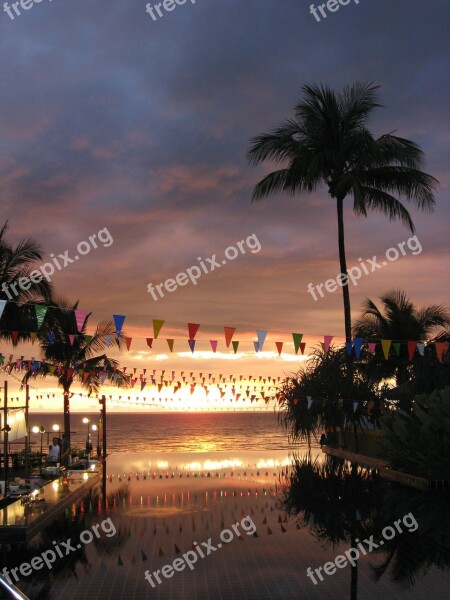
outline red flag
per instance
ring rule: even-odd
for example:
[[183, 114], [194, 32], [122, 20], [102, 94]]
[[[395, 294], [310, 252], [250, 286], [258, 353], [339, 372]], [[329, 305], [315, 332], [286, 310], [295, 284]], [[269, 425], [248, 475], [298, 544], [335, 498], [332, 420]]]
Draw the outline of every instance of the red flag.
[[188, 323], [189, 338], [190, 340], [194, 340], [195, 338], [195, 336], [200, 326], [200, 324], [190, 323]]
[[415, 341], [408, 341], [408, 350], [409, 360], [412, 361], [417, 346], [417, 342]]
[[435, 342], [435, 347], [437, 356], [440, 362], [442, 362], [443, 356], [448, 350], [449, 346], [449, 342]]

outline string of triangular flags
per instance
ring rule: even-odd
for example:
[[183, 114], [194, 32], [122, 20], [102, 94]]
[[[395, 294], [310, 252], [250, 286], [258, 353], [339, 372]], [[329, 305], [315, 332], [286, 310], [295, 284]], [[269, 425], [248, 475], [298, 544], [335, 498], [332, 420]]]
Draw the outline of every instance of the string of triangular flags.
[[[403, 345], [407, 348], [408, 356], [411, 361], [417, 349], [420, 356], [424, 356], [425, 344], [419, 340], [393, 340], [389, 339], [373, 340], [366, 340], [356, 337], [352, 342], [346, 342], [346, 348], [349, 355], [355, 354], [358, 359], [363, 345], [366, 344], [369, 351], [375, 353], [380, 346], [386, 360], [388, 360], [391, 349], [399, 356]], [[10, 332], [14, 344], [18, 342], [19, 333], [29, 334], [32, 344], [36, 341], [40, 329], [47, 313], [48, 307], [40, 305], [34, 305], [37, 319], [38, 331], [25, 332], [14, 330], [2, 330]], [[130, 351], [133, 339], [145, 340], [148, 347], [153, 349], [153, 343], [158, 337], [165, 323], [165, 320], [153, 319], [153, 337], [142, 338], [138, 337], [123, 336], [127, 350]], [[88, 313], [75, 308], [74, 312], [78, 333], [67, 334], [68, 342], [73, 345], [75, 338], [79, 337]], [[237, 328], [225, 326], [224, 331], [225, 345], [227, 349], [231, 347], [236, 355], [241, 341], [233, 339]], [[187, 325], [188, 333], [187, 343], [192, 353], [195, 352], [197, 341], [196, 336], [201, 324], [189, 322]], [[252, 342], [256, 354], [263, 351], [268, 331], [264, 329], [257, 329], [256, 334], [257, 340]], [[300, 350], [303, 356], [307, 343], [302, 341], [304, 333], [293, 332], [291, 333], [295, 354]], [[113, 318], [117, 337], [121, 336], [126, 315], [113, 314]], [[440, 361], [449, 348], [448, 342], [434, 342], [437, 356]], [[320, 343], [323, 350], [328, 352], [335, 335], [325, 335]], [[209, 339], [209, 344], [213, 353], [217, 352], [219, 340], [215, 339]], [[281, 356], [285, 341], [274, 341], [279, 356]], [[176, 338], [165, 338], [169, 349], [173, 353]], [[50, 345], [54, 343], [56, 335], [49, 331], [48, 336]], [[82, 335], [87, 345], [91, 343], [93, 336], [89, 335]], [[105, 341], [107, 348], [113, 340], [113, 336], [106, 336]], [[3, 312], [6, 301], [2, 300], [0, 304], [0, 319]]]
[[[281, 377], [245, 375], [234, 375], [230, 374], [228, 378], [223, 374], [206, 373], [202, 372], [198, 373], [181, 371], [177, 376], [177, 372], [173, 370], [169, 373], [162, 369], [158, 375], [156, 368], [147, 373], [147, 369], [142, 369], [142, 373], [138, 374], [135, 366], [130, 373], [130, 385], [133, 389], [138, 382], [141, 393], [148, 384], [147, 393], [151, 394], [153, 388], [153, 395], [152, 400], [161, 400], [161, 393], [167, 391], [172, 397], [179, 389], [188, 389], [191, 396], [197, 388], [203, 389], [207, 396], [214, 390], [221, 398], [232, 395], [235, 401], [248, 399], [252, 402], [260, 400], [269, 401], [267, 394], [276, 389]], [[13, 355], [10, 355], [7, 365], [13, 367], [15, 371], [26, 370], [42, 373], [43, 369], [48, 373], [56, 376], [64, 372], [63, 367], [50, 364], [43, 361], [25, 360], [23, 356], [13, 361]], [[99, 369], [93, 373], [105, 383], [104, 375]], [[78, 373], [82, 381], [86, 379], [84, 370], [79, 368]], [[76, 369], [66, 369], [66, 374], [73, 377]], [[114, 401], [124, 401], [126, 396], [119, 395]], [[6, 358], [0, 354], [0, 366]], [[145, 400], [147, 399], [138, 397], [133, 400]], [[113, 378], [113, 370], [109, 374]], [[86, 372], [92, 375], [92, 370]], [[260, 393], [261, 399], [256, 395]], [[10, 375], [10, 370], [5, 372]], [[130, 395], [127, 400], [132, 400]], [[123, 371], [128, 370], [125, 366]], [[20, 382], [19, 378], [14, 378]], [[168, 398], [163, 398], [166, 402]]]

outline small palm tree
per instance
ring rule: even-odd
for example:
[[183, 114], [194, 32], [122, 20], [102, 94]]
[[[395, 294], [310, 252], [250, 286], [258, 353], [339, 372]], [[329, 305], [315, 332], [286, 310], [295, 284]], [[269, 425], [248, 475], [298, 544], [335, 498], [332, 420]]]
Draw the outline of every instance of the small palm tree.
[[[114, 321], [105, 321], [98, 323], [95, 332], [92, 336], [87, 335], [86, 327], [91, 313], [87, 314], [80, 331], [78, 331], [74, 312], [78, 307], [78, 302], [72, 305], [65, 300], [59, 299], [56, 306], [49, 308], [50, 316], [46, 319], [39, 335], [39, 339], [44, 359], [56, 367], [53, 374], [57, 377], [59, 385], [63, 388], [64, 408], [64, 432], [68, 447], [70, 449], [70, 390], [74, 380], [78, 379], [82, 387], [86, 388], [90, 394], [99, 392], [103, 378], [109, 377], [116, 386], [127, 386], [130, 378], [120, 370], [118, 361], [109, 357], [104, 352], [107, 347], [120, 347], [120, 343], [124, 341], [123, 335], [117, 336]], [[33, 376], [42, 375], [47, 375], [47, 368], [44, 363], [39, 371], [31, 370], [26, 373], [24, 382]]]
[[[0, 230], [0, 299], [7, 302], [0, 320], [0, 338], [15, 343], [29, 339], [29, 331], [33, 331], [35, 315], [32, 305], [38, 303], [51, 303], [52, 293], [52, 284], [44, 278], [36, 282], [39, 278], [34, 275], [35, 282], [29, 279], [31, 273], [37, 269], [42, 258], [42, 249], [33, 239], [21, 240], [15, 248], [4, 238], [8, 227], [7, 221]], [[12, 331], [16, 332], [17, 337], [13, 338]]]
[[[303, 87], [305, 97], [297, 106], [294, 118], [286, 121], [270, 133], [254, 137], [248, 155], [249, 163], [255, 166], [267, 160], [283, 165], [280, 169], [268, 174], [254, 187], [252, 202], [283, 191], [292, 195], [313, 192], [321, 185], [327, 185], [330, 197], [335, 201], [337, 210], [339, 256], [341, 273], [347, 276], [347, 268], [344, 239], [344, 201], [349, 196], [353, 198], [353, 212], [359, 216], [366, 216], [369, 210], [381, 211], [392, 220], [399, 219], [414, 233], [414, 227], [410, 214], [397, 197], [402, 196], [411, 201], [420, 209], [432, 211], [435, 203], [433, 193], [438, 183], [436, 179], [422, 171], [423, 153], [414, 142], [389, 134], [375, 138], [367, 127], [367, 122], [375, 108], [379, 107], [376, 96], [378, 87], [370, 83], [357, 83], [338, 94], [325, 85], [307, 85]], [[342, 285], [346, 341], [351, 341], [351, 321], [350, 298], [348, 285]]]
[[[378, 427], [382, 404], [383, 390], [379, 390], [379, 380], [377, 371], [372, 368], [369, 351], [364, 350], [352, 366], [352, 377], [348, 377], [348, 367], [347, 354], [344, 348], [331, 348], [326, 352], [320, 349], [315, 350], [306, 364], [294, 377], [288, 377], [281, 385], [277, 395], [279, 404], [278, 420], [288, 433], [292, 441], [303, 442], [310, 447], [313, 436], [317, 440], [323, 430], [332, 431], [335, 443], [339, 431], [345, 433], [349, 428], [353, 428], [356, 446], [358, 444], [357, 429], [369, 420]], [[353, 403], [357, 398], [358, 402], [356, 409]]]
[[[363, 306], [364, 311], [354, 328], [354, 335], [375, 342], [383, 339], [402, 342], [407, 341], [427, 341], [437, 328], [450, 328], [450, 310], [443, 305], [433, 305], [420, 309], [411, 302], [404, 291], [398, 290], [392, 290], [380, 297], [382, 310], [370, 299], [366, 299]], [[394, 377], [398, 386], [405, 384], [410, 380], [414, 366], [405, 354], [398, 356], [391, 353], [388, 361], [383, 360], [380, 365], [384, 370], [384, 377]]]

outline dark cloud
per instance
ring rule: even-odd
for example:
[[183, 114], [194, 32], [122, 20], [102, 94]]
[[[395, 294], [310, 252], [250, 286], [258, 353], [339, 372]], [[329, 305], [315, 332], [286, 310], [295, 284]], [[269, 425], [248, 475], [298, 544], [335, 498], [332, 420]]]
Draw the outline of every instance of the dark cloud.
[[[252, 136], [267, 131], [291, 115], [304, 84], [321, 80], [337, 88], [358, 80], [373, 80], [381, 85], [380, 96], [385, 107], [376, 112], [372, 125], [377, 134], [395, 130], [421, 144], [427, 155], [427, 169], [442, 181], [435, 215], [413, 214], [424, 254], [393, 263], [352, 290], [354, 313], [365, 295], [377, 296], [394, 285], [404, 288], [415, 300], [426, 303], [447, 301], [446, 270], [448, 266], [448, 166], [444, 160], [448, 144], [446, 71], [446, 2], [442, 0], [365, 0], [347, 5], [318, 24], [309, 12], [310, 1], [204, 0], [186, 4], [154, 22], [145, 11], [145, 1], [51, 2], [44, 0], [12, 21], [3, 13], [0, 21], [1, 77], [4, 84], [0, 102], [0, 174], [2, 186], [2, 219], [10, 218], [12, 239], [31, 235], [44, 244], [48, 253], [74, 249], [79, 241], [107, 226], [115, 240], [110, 248], [99, 248], [55, 276], [55, 283], [101, 318], [122, 311], [136, 328], [146, 327], [155, 313], [176, 323], [197, 319], [219, 328], [225, 323], [239, 325], [246, 331], [267, 325], [280, 332], [303, 329], [311, 333], [343, 333], [342, 314], [339, 293], [314, 304], [306, 290], [307, 283], [334, 277], [338, 271], [336, 209], [322, 190], [308, 197], [279, 196], [250, 205], [251, 189], [270, 167], [251, 169], [244, 158]], [[254, 232], [262, 243], [261, 253], [242, 257], [225, 268], [154, 303], [145, 289], [148, 281], [161, 282], [195, 264], [197, 258], [219, 253]], [[381, 253], [409, 236], [408, 231], [378, 215], [357, 219], [349, 209], [345, 218], [349, 263]]]

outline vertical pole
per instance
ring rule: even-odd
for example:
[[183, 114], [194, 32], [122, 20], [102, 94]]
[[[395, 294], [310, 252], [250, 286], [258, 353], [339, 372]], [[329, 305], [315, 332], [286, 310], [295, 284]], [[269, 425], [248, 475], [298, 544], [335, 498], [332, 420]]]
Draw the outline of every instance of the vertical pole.
[[8, 396], [7, 398], [8, 390], [8, 383], [6, 380], [4, 383], [4, 412], [3, 425], [4, 447], [3, 451], [4, 467], [4, 495], [6, 496], [7, 491], [8, 487], [7, 483], [8, 479]]
[[29, 476], [29, 460], [30, 442], [29, 419], [29, 386], [30, 385], [26, 384], [25, 409], [25, 423], [26, 427], [25, 448], [25, 480], [27, 480]]
[[102, 438], [103, 446], [102, 453], [103, 451], [102, 487], [103, 509], [106, 510], [106, 483], [107, 479], [106, 466], [107, 451], [106, 444], [107, 446], [106, 427], [106, 396], [102, 394], [102, 398], [100, 402], [102, 406], [102, 425], [103, 423], [102, 432]]
[[43, 435], [45, 434], [41, 431], [41, 436], [40, 453], [40, 475], [42, 475], [42, 466], [43, 448]]

